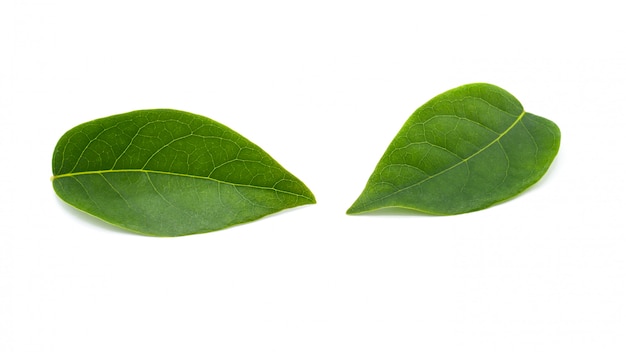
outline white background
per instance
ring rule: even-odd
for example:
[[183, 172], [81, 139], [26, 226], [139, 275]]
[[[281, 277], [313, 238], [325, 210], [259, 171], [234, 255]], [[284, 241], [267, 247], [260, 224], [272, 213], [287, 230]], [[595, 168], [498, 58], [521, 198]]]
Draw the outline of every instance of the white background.
[[[0, 351], [626, 351], [626, 246], [624, 218], [624, 145], [626, 86], [626, 26], [617, 1], [314, 1], [33, 1], [1, 0], [0, 11]], [[75, 211], [58, 200], [50, 184], [52, 151], [59, 137], [72, 126], [100, 117], [146, 108], [175, 108], [211, 117], [257, 143], [313, 189], [319, 204], [288, 210], [252, 223], [212, 233], [176, 238], [154, 238], [128, 234]], [[399, 213], [345, 216], [392, 138], [415, 108], [443, 91], [471, 82], [491, 82], [513, 93], [528, 111], [551, 119], [562, 128], [561, 152], [546, 176], [520, 197], [483, 211], [448, 218]]]

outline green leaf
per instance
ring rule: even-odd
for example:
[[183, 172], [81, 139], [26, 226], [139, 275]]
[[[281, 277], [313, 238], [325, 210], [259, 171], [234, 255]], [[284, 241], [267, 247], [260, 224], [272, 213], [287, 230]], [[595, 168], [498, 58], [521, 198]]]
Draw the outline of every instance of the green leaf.
[[554, 123], [544, 118], [525, 112], [522, 106], [511, 94], [500, 88], [489, 84], [477, 83], [462, 86], [445, 92], [429, 101], [412, 114], [388, 147], [368, 181], [364, 190], [347, 212], [353, 214], [389, 207], [407, 208], [426, 213], [444, 215], [459, 214], [483, 209], [517, 195], [538, 181], [546, 172], [558, 152], [560, 141], [560, 130]]
[[58, 196], [70, 205], [110, 223], [141, 234], [156, 236], [178, 236], [212, 231], [251, 221], [287, 208], [316, 203], [313, 194], [300, 180], [286, 170], [262, 149], [231, 129], [206, 117], [175, 110], [141, 110], [99, 119], [82, 124], [70, 130], [58, 141], [53, 156], [53, 186]]

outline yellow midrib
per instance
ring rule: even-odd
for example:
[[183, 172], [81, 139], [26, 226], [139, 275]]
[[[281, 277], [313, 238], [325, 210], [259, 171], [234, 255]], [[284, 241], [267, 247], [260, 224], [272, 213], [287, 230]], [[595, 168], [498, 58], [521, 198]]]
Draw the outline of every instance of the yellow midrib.
[[246, 187], [267, 190], [271, 190], [282, 193], [310, 199], [310, 198], [305, 195], [286, 191], [270, 187], [258, 186], [246, 184], [239, 184], [216, 179], [208, 177], [170, 172], [162, 171], [139, 169], [113, 169], [109, 170], [89, 171], [79, 172], [75, 172], [58, 175], [54, 175], [51, 177], [51, 181], [62, 178], [69, 177], [74, 177], [84, 175], [102, 175], [112, 173], [133, 173], [156, 174], [191, 178], [211, 181], [238, 187]]
[[465, 163], [485, 150], [496, 143], [513, 128], [520, 122], [526, 112], [523, 110], [513, 123], [504, 131], [500, 134], [494, 140], [483, 147], [471, 155], [461, 160], [453, 165], [426, 178], [416, 183], [400, 189], [393, 192], [383, 197], [373, 200], [362, 205], [362, 207], [366, 207], [370, 204], [380, 201], [394, 195], [404, 191], [410, 188], [418, 186], [427, 181], [431, 179], [447, 172], [464, 163]]

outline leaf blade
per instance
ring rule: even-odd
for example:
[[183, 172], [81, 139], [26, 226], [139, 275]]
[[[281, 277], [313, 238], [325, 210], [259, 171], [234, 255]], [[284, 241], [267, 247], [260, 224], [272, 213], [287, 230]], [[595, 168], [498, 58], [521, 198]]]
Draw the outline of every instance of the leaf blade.
[[[430, 100], [412, 114], [392, 141], [371, 175], [363, 192], [348, 210], [347, 214], [355, 214], [387, 207], [400, 207], [438, 215], [453, 215], [483, 209], [514, 196], [538, 181], [547, 170], [558, 151], [560, 140], [560, 131], [553, 122], [535, 115], [525, 112], [521, 104], [509, 93], [498, 87], [488, 84], [479, 83], [461, 86], [443, 93]], [[528, 123], [533, 126], [531, 133], [527, 127]]]
[[251, 221], [278, 211], [296, 206], [315, 203], [315, 198], [308, 188], [259, 147], [229, 128], [210, 119], [182, 111], [159, 109], [136, 111], [95, 120], [75, 127], [61, 137], [53, 155], [53, 186], [58, 196], [71, 205], [113, 224], [139, 233], [156, 236], [176, 236], [213, 231], [234, 225]]

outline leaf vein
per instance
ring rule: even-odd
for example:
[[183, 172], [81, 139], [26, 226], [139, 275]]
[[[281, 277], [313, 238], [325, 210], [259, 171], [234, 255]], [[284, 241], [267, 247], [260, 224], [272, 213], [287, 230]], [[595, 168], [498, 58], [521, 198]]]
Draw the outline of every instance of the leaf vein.
[[134, 173], [132, 172], [151, 174], [157, 174], [182, 177], [186, 177], [211, 181], [227, 185], [238, 187], [256, 188], [257, 189], [269, 190], [310, 200], [314, 200], [307, 196], [292, 192], [271, 187], [261, 186], [249, 184], [239, 184], [225, 181], [208, 177], [194, 175], [182, 174], [170, 172], [152, 170], [138, 169], [121, 169], [117, 170], [86, 171], [82, 172], [70, 173], [60, 175], [56, 175], [51, 178], [53, 180], [65, 177], [75, 177], [83, 175], [97, 175], [113, 173]]
[[500, 139], [504, 136], [514, 127], [520, 122], [525, 114], [525, 111], [522, 112], [511, 125], [496, 138], [494, 140], [466, 158], [465, 158], [443, 170], [440, 171], [420, 181], [405, 187], [400, 188], [395, 191], [365, 203], [363, 206], [366, 206], [374, 202], [383, 200], [411, 188], [419, 186], [425, 182], [433, 178], [443, 174], [455, 168], [463, 163], [466, 163], [473, 158], [494, 144], [499, 143]]

